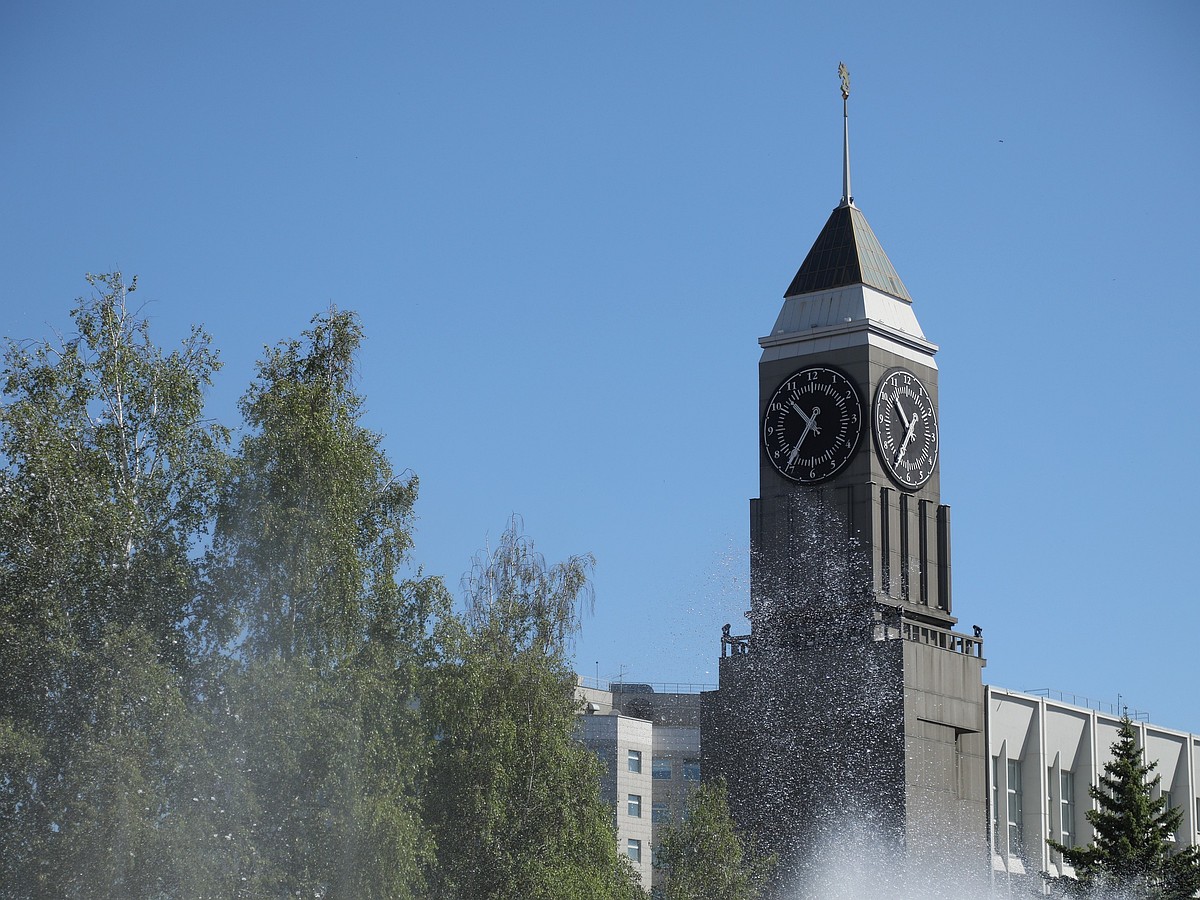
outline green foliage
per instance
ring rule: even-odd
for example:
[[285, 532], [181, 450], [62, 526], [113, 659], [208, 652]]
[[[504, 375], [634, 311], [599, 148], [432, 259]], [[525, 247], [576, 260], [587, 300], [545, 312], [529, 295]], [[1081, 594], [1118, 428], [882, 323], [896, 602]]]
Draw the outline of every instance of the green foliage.
[[230, 487], [223, 497], [215, 545], [213, 573], [223, 599], [234, 604], [226, 621], [227, 637], [245, 630], [248, 652], [255, 657], [303, 655], [317, 666], [335, 662], [356, 651], [371, 626], [392, 627], [385, 620], [402, 609], [394, 575], [409, 548], [412, 508], [418, 490], [416, 477], [397, 478], [379, 445], [381, 438], [359, 425], [363, 401], [352, 388], [355, 355], [361, 340], [361, 327], [353, 314], [333, 310], [316, 318], [301, 340], [287, 341], [269, 350], [240, 406], [251, 433], [242, 442]]
[[14, 896], [148, 896], [186, 879], [199, 885], [204, 876], [180, 850], [199, 826], [185, 799], [202, 758], [187, 745], [198, 724], [187, 705], [187, 683], [194, 672], [184, 627], [193, 615], [199, 575], [190, 550], [204, 539], [225, 464], [226, 431], [202, 419], [203, 392], [219, 364], [206, 335], [195, 329], [178, 350], [166, 355], [150, 340], [146, 321], [129, 311], [125, 302], [136, 286], [116, 274], [87, 277], [97, 294], [78, 301], [72, 313], [77, 333], [63, 342], [8, 343], [4, 359], [4, 404], [0, 416], [0, 706], [0, 880]]
[[1077, 879], [1046, 876], [1052, 890], [1064, 896], [1096, 897], [1117, 893], [1129, 898], [1191, 898], [1200, 888], [1200, 852], [1194, 846], [1175, 854], [1172, 840], [1181, 823], [1182, 809], [1166, 807], [1165, 797], [1155, 797], [1162, 776], [1149, 777], [1158, 763], [1145, 764], [1132, 722], [1125, 716], [1122, 720], [1117, 741], [1112, 745], [1113, 759], [1106, 764], [1099, 786], [1089, 790], [1098, 807], [1086, 813], [1095, 833], [1095, 841], [1087, 847], [1068, 847], [1053, 841], [1047, 842], [1076, 871]]
[[65, 341], [7, 345], [0, 436], [0, 898], [311, 898], [478, 900], [632, 900], [645, 897], [630, 862], [617, 851], [612, 810], [600, 800], [598, 760], [573, 740], [577, 710], [567, 653], [590, 601], [590, 556], [548, 566], [514, 523], [464, 581], [467, 610], [455, 617], [442, 580], [410, 572], [411, 527], [418, 480], [394, 473], [376, 435], [360, 425], [363, 403], [352, 382], [362, 331], [354, 315], [331, 309], [298, 339], [269, 348], [240, 406], [248, 429], [233, 457], [227, 454], [229, 431], [203, 418], [203, 394], [219, 364], [205, 333], [195, 329], [177, 352], [164, 353], [151, 341], [146, 321], [125, 306], [136, 285], [115, 274], [88, 278], [97, 293], [72, 311], [77, 333]]
[[222, 703], [232, 717], [228, 732], [230, 763], [240, 773], [239, 806], [230, 827], [241, 889], [246, 896], [407, 897], [420, 888], [428, 848], [416, 798], [432, 741], [414, 701], [437, 656], [430, 620], [449, 606], [439, 579], [397, 577], [408, 552], [416, 478], [398, 479], [379, 446], [380, 438], [358, 424], [363, 403], [351, 385], [361, 330], [354, 315], [334, 310], [316, 318], [302, 340], [286, 342], [269, 351], [241, 405], [251, 432], [243, 441], [221, 507], [210, 565], [210, 609], [222, 632], [213, 642], [244, 634]]
[[663, 897], [667, 900], [753, 900], [760, 895], [767, 878], [776, 865], [775, 857], [756, 857], [752, 844], [737, 833], [729, 810], [726, 781], [722, 778], [703, 782], [688, 798], [684, 821], [681, 825], [663, 827], [658, 844], [656, 866], [664, 872]]
[[612, 811], [599, 797], [600, 768], [597, 759], [572, 738], [576, 715], [573, 678], [565, 653], [587, 599], [591, 557], [575, 557], [548, 567], [514, 520], [491, 555], [481, 557], [464, 583], [468, 606], [461, 627], [447, 635], [447, 658], [428, 703], [439, 729], [426, 811], [438, 845], [437, 867], [432, 880], [433, 896], [443, 900], [628, 898], [642, 895], [630, 866], [617, 853]]

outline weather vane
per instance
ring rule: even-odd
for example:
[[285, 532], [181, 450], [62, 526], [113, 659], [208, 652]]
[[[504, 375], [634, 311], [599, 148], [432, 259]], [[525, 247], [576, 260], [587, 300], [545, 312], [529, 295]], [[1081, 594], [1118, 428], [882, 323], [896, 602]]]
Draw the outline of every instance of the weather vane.
[[838, 69], [841, 82], [841, 92], [843, 100], [844, 132], [843, 187], [842, 206], [853, 206], [853, 198], [851, 194], [850, 177], [849, 136], [848, 131], [848, 98], [850, 91], [850, 83], [849, 72], [844, 62], [839, 62]]

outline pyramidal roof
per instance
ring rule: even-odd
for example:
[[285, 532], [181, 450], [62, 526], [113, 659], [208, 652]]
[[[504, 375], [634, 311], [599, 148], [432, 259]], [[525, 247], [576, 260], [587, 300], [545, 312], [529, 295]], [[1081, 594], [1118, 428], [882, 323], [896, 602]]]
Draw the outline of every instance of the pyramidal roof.
[[833, 211], [784, 295], [788, 297], [856, 284], [862, 284], [911, 303], [912, 299], [862, 213], [852, 202], [845, 202]]

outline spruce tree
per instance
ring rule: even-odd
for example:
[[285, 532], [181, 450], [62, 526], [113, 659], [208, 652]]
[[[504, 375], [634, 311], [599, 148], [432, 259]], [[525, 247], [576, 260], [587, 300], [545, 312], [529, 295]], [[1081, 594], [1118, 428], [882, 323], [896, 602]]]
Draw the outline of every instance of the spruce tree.
[[1161, 776], [1150, 777], [1158, 762], [1145, 763], [1132, 722], [1127, 715], [1122, 718], [1118, 739], [1112, 746], [1113, 759], [1107, 763], [1098, 787], [1091, 787], [1089, 792], [1098, 807], [1088, 811], [1087, 817], [1095, 832], [1095, 840], [1086, 847], [1068, 847], [1052, 840], [1047, 842], [1075, 870], [1077, 878], [1047, 877], [1053, 891], [1064, 896], [1090, 897], [1118, 893], [1128, 897], [1173, 900], [1192, 897], [1200, 887], [1200, 849], [1193, 847], [1174, 853], [1173, 840], [1182, 818], [1182, 809], [1167, 807], [1166, 798], [1158, 794]]

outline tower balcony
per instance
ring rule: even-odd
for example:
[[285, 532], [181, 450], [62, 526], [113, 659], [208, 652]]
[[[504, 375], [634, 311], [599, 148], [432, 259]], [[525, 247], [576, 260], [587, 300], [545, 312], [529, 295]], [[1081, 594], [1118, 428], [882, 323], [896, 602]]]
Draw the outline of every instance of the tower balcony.
[[932, 646], [949, 651], [983, 659], [983, 641], [981, 637], [969, 635], [947, 629], [910, 621], [902, 621], [900, 627], [903, 639]]
[[[942, 626], [909, 618], [903, 609], [889, 604], [877, 604], [872, 618], [871, 639], [875, 641], [904, 640], [959, 654], [984, 660], [982, 631], [978, 629], [970, 635]], [[722, 631], [720, 648], [722, 661], [748, 657], [754, 653], [758, 642], [753, 634], [732, 635], [728, 625]], [[862, 640], [855, 635], [835, 627], [823, 628], [802, 628], [803, 639], [795, 641], [794, 645], [799, 647], [810, 641], [826, 644], [830, 642]], [[861, 623], [856, 633], [862, 634]]]

